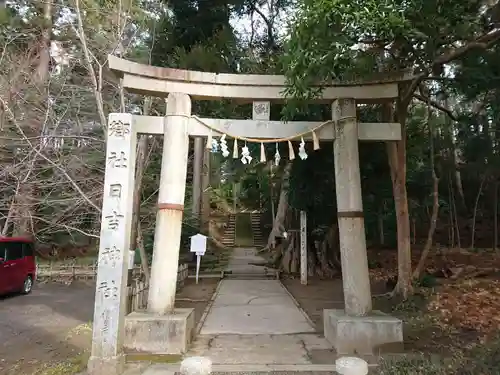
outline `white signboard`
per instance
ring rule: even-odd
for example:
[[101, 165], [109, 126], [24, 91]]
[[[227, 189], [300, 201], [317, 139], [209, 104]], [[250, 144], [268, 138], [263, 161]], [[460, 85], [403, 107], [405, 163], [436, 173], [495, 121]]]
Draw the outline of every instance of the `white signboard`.
[[206, 251], [207, 243], [207, 237], [201, 234], [197, 234], [191, 237], [190, 247], [190, 251], [200, 255], [204, 255]]
[[207, 237], [199, 233], [191, 237], [190, 248], [191, 252], [195, 253], [197, 257], [196, 274], [196, 284], [198, 284], [200, 266], [201, 260], [201, 256], [202, 256], [206, 253], [207, 241]]

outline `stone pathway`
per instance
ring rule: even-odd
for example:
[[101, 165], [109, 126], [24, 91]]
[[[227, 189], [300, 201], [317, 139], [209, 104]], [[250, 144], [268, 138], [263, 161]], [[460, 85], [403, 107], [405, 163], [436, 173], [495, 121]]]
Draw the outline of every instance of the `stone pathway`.
[[265, 275], [267, 267], [264, 265], [267, 264], [265, 259], [257, 254], [256, 249], [252, 248], [235, 248], [227, 266], [227, 270], [235, 273], [244, 274]]
[[201, 335], [213, 335], [228, 334], [251, 335], [265, 334], [280, 335], [296, 333], [316, 332], [309, 320], [296, 304], [279, 280], [221, 280], [217, 294], [200, 332]]
[[[213, 373], [240, 374], [238, 375], [266, 373], [287, 374], [299, 372], [303, 374], [318, 374], [333, 373], [336, 356], [331, 346], [322, 335], [316, 333], [312, 323], [281, 283], [279, 280], [259, 279], [245, 280], [241, 279], [225, 279], [221, 281], [211, 307], [195, 340], [185, 357], [204, 356], [211, 358], [213, 365]], [[264, 266], [265, 260], [257, 254], [255, 249], [236, 248], [228, 265], [227, 269], [242, 275], [265, 275], [266, 271]], [[179, 364], [155, 364], [139, 371], [131, 372], [126, 375], [174, 375], [179, 369]]]
[[[201, 355], [210, 357], [214, 364], [238, 364], [267, 365], [312, 364], [310, 350], [331, 350], [331, 345], [321, 336], [316, 334], [312, 323], [281, 283], [279, 280], [261, 279], [246, 280], [242, 279], [223, 279], [220, 284], [210, 310], [192, 347], [187, 356]], [[257, 254], [255, 249], [236, 248], [227, 269], [240, 274], [264, 275], [266, 271], [264, 266], [265, 260]]]

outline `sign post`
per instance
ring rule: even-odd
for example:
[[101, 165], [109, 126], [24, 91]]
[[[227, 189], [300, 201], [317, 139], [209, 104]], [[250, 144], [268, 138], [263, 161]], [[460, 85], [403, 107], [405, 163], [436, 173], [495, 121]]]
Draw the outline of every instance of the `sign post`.
[[196, 270], [196, 284], [198, 284], [200, 265], [201, 261], [201, 257], [206, 253], [207, 241], [207, 237], [199, 233], [191, 237], [190, 248], [190, 252], [195, 253], [197, 257]]

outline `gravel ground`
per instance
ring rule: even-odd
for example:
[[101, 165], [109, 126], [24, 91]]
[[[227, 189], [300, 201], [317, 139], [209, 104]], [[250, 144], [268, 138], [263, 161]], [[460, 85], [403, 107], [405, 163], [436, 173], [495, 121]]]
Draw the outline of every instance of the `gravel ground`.
[[[36, 285], [31, 294], [0, 297], [0, 374], [29, 374], [41, 367], [70, 358], [76, 357], [87, 347], [90, 337], [90, 330], [83, 328], [91, 321], [93, 312], [94, 288], [93, 284], [74, 283], [70, 285], [49, 283]], [[83, 327], [79, 330], [74, 330], [78, 327]]]
[[[41, 369], [48, 367], [54, 367], [58, 364], [66, 362], [80, 362], [86, 365], [86, 358], [82, 353], [89, 350], [91, 342], [91, 334], [90, 323], [93, 317], [95, 284], [91, 283], [76, 282], [69, 285], [53, 283], [37, 284], [30, 295], [16, 295], [0, 297], [0, 375], [30, 375], [34, 373], [46, 375]], [[202, 279], [197, 286], [193, 280], [189, 279], [184, 287], [177, 295], [176, 306], [194, 308], [196, 324], [199, 321], [218, 283], [218, 279]], [[67, 371], [58, 371], [62, 373]]]

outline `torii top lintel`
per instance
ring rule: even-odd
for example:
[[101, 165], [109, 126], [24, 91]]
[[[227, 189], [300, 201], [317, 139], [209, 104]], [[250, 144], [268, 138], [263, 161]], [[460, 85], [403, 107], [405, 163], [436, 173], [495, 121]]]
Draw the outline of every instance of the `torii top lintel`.
[[[210, 100], [224, 98], [231, 98], [243, 101], [265, 100], [274, 101], [283, 101], [286, 85], [284, 76], [278, 75], [232, 74], [204, 72], [158, 67], [137, 63], [109, 55], [108, 60], [109, 67], [116, 75], [123, 78], [124, 88], [133, 93], [159, 97], [165, 97], [171, 92], [179, 92], [188, 94], [195, 99]], [[394, 100], [398, 95], [398, 83], [413, 80], [412, 75], [403, 72], [386, 74], [369, 80], [345, 82], [323, 85], [322, 95], [317, 101], [329, 102], [341, 98], [353, 98], [359, 103], [385, 102]]]

